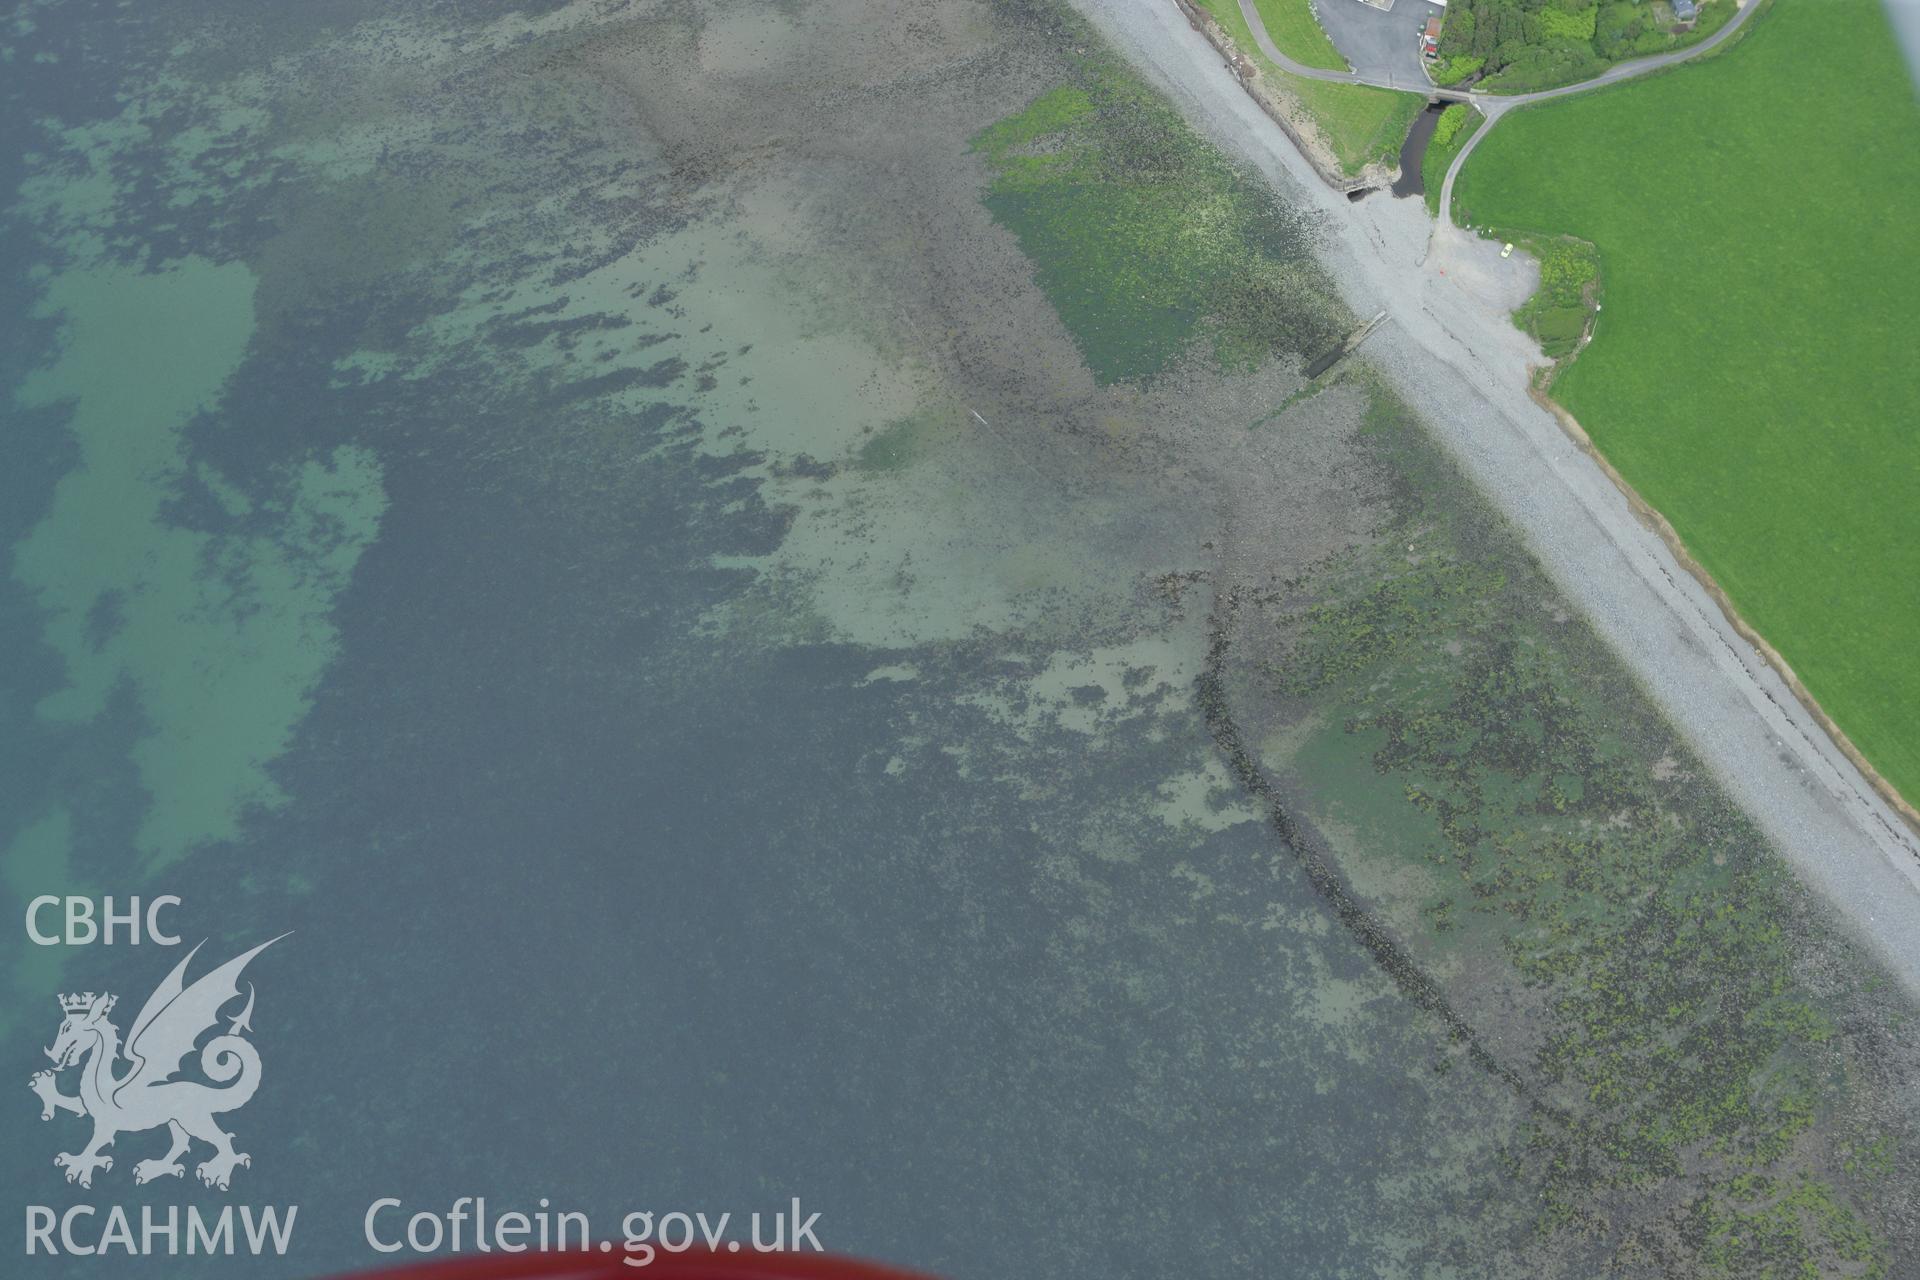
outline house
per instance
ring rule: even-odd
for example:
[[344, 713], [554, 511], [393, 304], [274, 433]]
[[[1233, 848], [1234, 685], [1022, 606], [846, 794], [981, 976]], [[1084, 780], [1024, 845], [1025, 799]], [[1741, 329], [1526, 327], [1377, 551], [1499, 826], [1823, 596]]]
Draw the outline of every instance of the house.
[[1698, 7], [1696, 0], [1668, 0], [1676, 21], [1677, 29], [1691, 30], [1697, 21]]

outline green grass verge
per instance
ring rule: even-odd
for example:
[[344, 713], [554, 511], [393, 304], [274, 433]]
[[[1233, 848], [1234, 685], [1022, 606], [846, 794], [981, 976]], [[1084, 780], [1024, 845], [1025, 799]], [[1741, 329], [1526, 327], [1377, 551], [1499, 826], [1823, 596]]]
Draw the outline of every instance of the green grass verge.
[[1485, 121], [1478, 110], [1466, 104], [1456, 103], [1446, 109], [1422, 160], [1422, 175], [1425, 189], [1424, 196], [1430, 214], [1438, 215], [1438, 205], [1446, 173], [1455, 158]]
[[1319, 122], [1335, 152], [1344, 173], [1355, 176], [1370, 162], [1393, 164], [1413, 122], [1426, 103], [1420, 95], [1368, 87], [1318, 82], [1290, 76], [1276, 69], [1271, 74], [1279, 75]]
[[1255, 7], [1271, 39], [1283, 53], [1305, 66], [1340, 71], [1349, 70], [1349, 64], [1329, 38], [1310, 8], [1310, 0], [1255, 0]]
[[[1344, 174], [1355, 177], [1373, 160], [1392, 164], [1414, 118], [1425, 105], [1422, 95], [1363, 86], [1317, 82], [1288, 74], [1260, 52], [1235, 0], [1194, 0], [1226, 30], [1238, 47], [1259, 66], [1261, 74], [1295, 95], [1319, 124]], [[1262, 8], [1263, 21], [1270, 21]]]
[[[1920, 797], [1920, 487], [1920, 380], [1913, 376], [1913, 321], [1920, 282], [1912, 219], [1920, 200], [1920, 105], [1877, 0], [1781, 0], [1732, 51], [1642, 82], [1520, 111], [1475, 151], [1455, 194], [1459, 220], [1576, 236], [1597, 244], [1607, 276], [1607, 310], [1592, 342], [1554, 389], [1628, 481], [1669, 518], [1692, 550], [1878, 769], [1910, 799]], [[1793, 84], [1821, 86], [1815, 96], [1783, 91]]]

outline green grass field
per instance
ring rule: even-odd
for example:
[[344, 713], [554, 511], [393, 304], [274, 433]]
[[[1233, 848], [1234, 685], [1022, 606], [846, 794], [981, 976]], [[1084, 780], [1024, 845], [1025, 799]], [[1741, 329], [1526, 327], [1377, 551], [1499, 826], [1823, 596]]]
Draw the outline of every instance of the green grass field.
[[1670, 519], [1687, 544], [1879, 770], [1912, 802], [1920, 798], [1920, 348], [1920, 104], [1877, 0], [1779, 0], [1731, 50], [1638, 83], [1525, 110], [1503, 123], [1475, 152], [1456, 187], [1455, 221], [1590, 239], [1600, 251], [1607, 301], [1593, 341], [1553, 388], [1631, 484]]
[[[1349, 176], [1357, 175], [1368, 163], [1378, 160], [1391, 165], [1424, 101], [1420, 95], [1356, 85], [1317, 82], [1288, 74], [1260, 52], [1235, 0], [1195, 0], [1233, 39], [1236, 45], [1260, 68], [1261, 74], [1294, 94], [1319, 123], [1343, 170]], [[1321, 30], [1305, 9], [1304, 0], [1260, 0], [1259, 8], [1276, 44], [1303, 63], [1319, 66], [1287, 42], [1276, 28], [1274, 12], [1295, 5], [1317, 33]], [[1344, 70], [1344, 60], [1332, 65]]]
[[1341, 71], [1349, 70], [1348, 62], [1338, 51], [1310, 10], [1310, 0], [1255, 0], [1255, 7], [1274, 44], [1285, 54], [1304, 66]]

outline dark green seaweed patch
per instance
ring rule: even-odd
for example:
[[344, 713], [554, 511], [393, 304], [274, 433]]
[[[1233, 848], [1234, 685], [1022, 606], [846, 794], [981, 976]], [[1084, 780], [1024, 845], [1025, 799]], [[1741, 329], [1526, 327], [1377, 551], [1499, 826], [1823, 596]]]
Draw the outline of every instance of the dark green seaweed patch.
[[1212, 356], [1228, 367], [1247, 367], [1274, 352], [1318, 351], [1332, 344], [1347, 323], [1310, 257], [1304, 225], [1277, 202], [1267, 184], [1233, 164], [1190, 131], [1176, 113], [1108, 55], [1080, 57], [1073, 82], [1045, 93], [1022, 111], [979, 133], [973, 144], [994, 173], [985, 201], [997, 221], [1011, 230], [1036, 269], [1037, 279], [1100, 383], [1152, 377], [1186, 349], [1198, 332], [1210, 336]]
[[1810, 927], [1790, 876], [1743, 817], [1705, 780], [1590, 633], [1552, 608], [1553, 591], [1493, 518], [1457, 494], [1384, 396], [1376, 396], [1372, 435], [1400, 477], [1398, 515], [1373, 551], [1342, 559], [1295, 589], [1278, 616], [1282, 655], [1266, 668], [1278, 691], [1322, 723], [1291, 763], [1337, 820], [1374, 822], [1363, 856], [1411, 861], [1432, 893], [1410, 916], [1415, 953], [1438, 958], [1476, 944], [1505, 958], [1507, 1040], [1529, 1047], [1525, 1071], [1553, 1111], [1532, 1121], [1513, 1165], [1541, 1183], [1540, 1231], [1597, 1243], [1617, 1265], [1682, 1258], [1688, 1275], [1881, 1275], [1887, 1252], [1867, 1226], [1872, 1184], [1826, 1123], [1844, 1104], [1852, 1051], [1804, 981]]

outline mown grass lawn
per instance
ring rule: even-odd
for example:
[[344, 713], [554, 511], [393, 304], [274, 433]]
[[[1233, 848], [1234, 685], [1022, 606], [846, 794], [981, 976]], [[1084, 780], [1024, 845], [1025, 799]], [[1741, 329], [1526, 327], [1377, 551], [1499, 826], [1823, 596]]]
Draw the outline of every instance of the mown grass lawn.
[[1607, 298], [1594, 340], [1553, 389], [1633, 486], [1667, 515], [1689, 546], [1881, 772], [1910, 800], [1920, 801], [1920, 227], [1920, 106], [1878, 0], [1781, 0], [1729, 51], [1638, 83], [1517, 112], [1478, 147], [1456, 186], [1455, 221], [1586, 238], [1599, 246]]
[[1307, 106], [1328, 136], [1346, 175], [1356, 176], [1371, 162], [1393, 165], [1412, 124], [1424, 106], [1424, 99], [1416, 94], [1356, 85], [1322, 82], [1288, 75], [1276, 67], [1268, 73], [1284, 80], [1287, 87]]
[[1274, 44], [1285, 54], [1304, 66], [1341, 71], [1349, 70], [1349, 66], [1310, 9], [1311, 0], [1255, 0], [1255, 7]]

